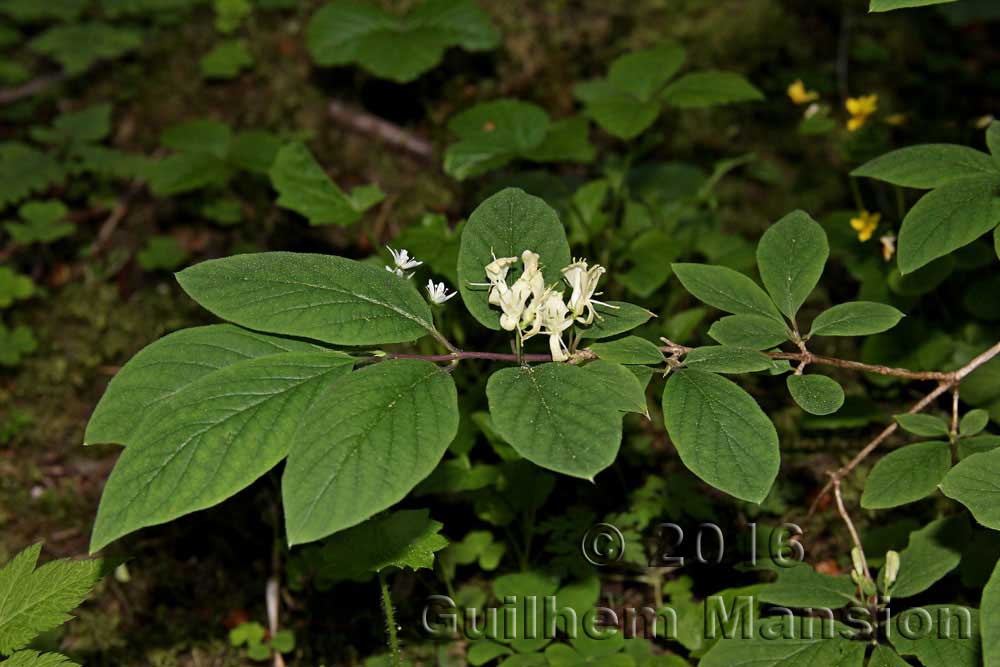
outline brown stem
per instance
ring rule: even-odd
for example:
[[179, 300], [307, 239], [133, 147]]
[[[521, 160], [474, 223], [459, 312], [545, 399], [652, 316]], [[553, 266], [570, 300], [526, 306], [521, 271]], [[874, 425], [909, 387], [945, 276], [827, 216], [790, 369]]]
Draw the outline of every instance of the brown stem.
[[846, 525], [850, 534], [855, 547], [858, 549], [863, 566], [864, 573], [867, 579], [872, 580], [870, 571], [864, 551], [858, 534], [844, 504], [841, 491], [841, 483], [839, 478], [833, 478], [831, 482], [833, 486], [834, 495], [839, 514]]
[[63, 72], [38, 77], [19, 86], [0, 90], [0, 105], [6, 105], [17, 101], [26, 97], [32, 96], [61, 81], [67, 77]]
[[396, 125], [362, 110], [352, 108], [336, 100], [329, 102], [328, 112], [333, 119], [342, 125], [361, 133], [376, 137], [394, 147], [402, 149], [422, 159], [431, 159], [435, 153], [432, 144], [426, 140], [411, 133]]
[[[541, 363], [553, 361], [550, 354], [522, 354], [520, 360], [517, 354], [457, 350], [453, 353], [432, 355], [396, 353], [388, 353], [382, 358], [389, 359], [417, 359], [435, 362], [453, 362], [457, 360], [472, 359], [480, 359], [515, 363], [521, 362]], [[588, 350], [575, 352], [569, 363], [591, 360], [597, 357]]]

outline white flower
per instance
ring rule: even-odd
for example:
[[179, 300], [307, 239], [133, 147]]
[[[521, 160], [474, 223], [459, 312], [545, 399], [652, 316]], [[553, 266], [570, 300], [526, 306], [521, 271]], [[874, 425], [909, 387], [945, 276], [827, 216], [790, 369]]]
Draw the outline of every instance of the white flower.
[[544, 279], [540, 269], [539, 261], [540, 259], [539, 255], [529, 250], [525, 250], [522, 254], [522, 261], [524, 265], [523, 273], [519, 278], [517, 282], [523, 281], [527, 285], [535, 299], [539, 299], [545, 290]]
[[444, 303], [456, 295], [458, 292], [453, 291], [449, 294], [445, 283], [443, 282], [436, 284], [432, 280], [428, 280], [426, 288], [428, 292], [431, 302], [439, 305]]
[[[406, 249], [401, 249], [397, 251], [388, 246], [386, 246], [392, 256], [394, 262], [394, 266], [386, 266], [386, 270], [400, 277], [405, 276], [405, 271], [414, 268], [424, 263], [410, 256]], [[412, 278], [413, 273], [411, 273], [405, 277]]]
[[596, 265], [589, 269], [586, 260], [578, 260], [562, 269], [563, 278], [572, 289], [568, 305], [570, 311], [578, 322], [587, 325], [592, 323], [596, 315], [593, 304], [608, 305], [593, 299], [598, 282], [605, 271], [604, 267]]

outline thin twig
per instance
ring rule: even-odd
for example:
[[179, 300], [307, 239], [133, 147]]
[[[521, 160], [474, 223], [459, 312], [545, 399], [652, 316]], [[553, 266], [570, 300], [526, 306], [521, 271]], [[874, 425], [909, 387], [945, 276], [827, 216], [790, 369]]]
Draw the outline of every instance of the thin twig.
[[957, 382], [952, 389], [952, 401], [951, 420], [950, 435], [953, 442], [957, 438], [959, 423], [959, 408], [960, 386]]
[[839, 478], [833, 478], [831, 481], [838, 512], [846, 525], [851, 536], [853, 542], [859, 553], [862, 563], [865, 576], [869, 581], [872, 578], [865, 554], [858, 534], [854, 525], [845, 507], [842, 496], [841, 489], [841, 482]]
[[409, 132], [402, 128], [390, 122], [359, 109], [352, 108], [337, 100], [329, 102], [328, 112], [333, 119], [342, 125], [358, 132], [376, 137], [390, 145], [404, 150], [422, 159], [429, 160], [434, 156], [434, 148], [430, 142]]
[[66, 73], [54, 73], [56, 74], [44, 75], [18, 86], [0, 90], [0, 106], [12, 103], [24, 98], [32, 96], [65, 79]]

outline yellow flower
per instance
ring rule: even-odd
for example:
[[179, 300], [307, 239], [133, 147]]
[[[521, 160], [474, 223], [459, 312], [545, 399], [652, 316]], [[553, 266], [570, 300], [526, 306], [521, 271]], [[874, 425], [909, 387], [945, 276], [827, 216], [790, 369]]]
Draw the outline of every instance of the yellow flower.
[[807, 91], [802, 80], [798, 79], [789, 85], [787, 89], [787, 93], [789, 97], [795, 104], [800, 105], [815, 101], [819, 98], [819, 94], [814, 91]]
[[890, 115], [885, 118], [885, 122], [890, 125], [895, 126], [899, 126], [904, 125], [907, 121], [907, 115], [900, 113], [896, 113]]
[[858, 234], [859, 241], [864, 242], [868, 241], [872, 236], [878, 225], [881, 217], [880, 213], [871, 213], [865, 210], [861, 210], [858, 215], [850, 220], [850, 225]]
[[852, 133], [862, 127], [870, 116], [875, 113], [878, 107], [878, 96], [874, 94], [852, 98], [848, 98], [845, 104], [847, 110], [851, 115], [846, 128]]

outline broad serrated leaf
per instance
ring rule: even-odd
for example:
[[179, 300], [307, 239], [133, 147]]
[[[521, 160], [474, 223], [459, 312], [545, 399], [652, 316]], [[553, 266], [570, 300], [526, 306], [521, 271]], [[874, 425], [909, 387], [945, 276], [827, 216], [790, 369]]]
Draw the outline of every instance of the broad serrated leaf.
[[68, 74], [78, 74], [86, 70], [99, 61], [119, 57], [140, 47], [143, 41], [142, 33], [134, 30], [97, 22], [88, 22], [51, 27], [29, 43], [31, 50], [48, 56], [62, 65]]
[[869, 473], [861, 500], [861, 505], [866, 509], [883, 509], [895, 507], [916, 501], [931, 495], [948, 472], [951, 466], [951, 450], [948, 443], [934, 441], [908, 445], [889, 454], [879, 460]]
[[285, 458], [317, 394], [349, 374], [354, 360], [346, 355], [326, 352], [290, 352], [240, 361], [196, 380], [146, 414], [118, 461], [104, 489], [91, 539], [92, 553], [126, 534], [144, 527], [159, 524], [217, 504], [242, 490]]
[[704, 303], [730, 313], [759, 315], [773, 319], [782, 324], [784, 320], [768, 295], [749, 277], [728, 267], [686, 263], [672, 264], [673, 271], [687, 291]]
[[661, 111], [660, 101], [653, 100], [644, 102], [606, 80], [595, 80], [576, 84], [573, 89], [574, 96], [584, 103], [584, 114], [592, 119], [607, 132], [620, 139], [628, 140], [636, 137], [654, 123]]
[[430, 308], [411, 282], [375, 266], [339, 257], [304, 253], [273, 252], [241, 255], [199, 263], [177, 274], [178, 282], [192, 298], [219, 317], [249, 328], [267, 332], [309, 338], [339, 345], [365, 345], [412, 341], [434, 331]]
[[982, 622], [982, 640], [983, 662], [984, 667], [1000, 667], [1000, 561], [998, 561], [988, 582], [983, 590], [980, 611]]
[[941, 489], [944, 494], [968, 507], [977, 521], [981, 524], [995, 530], [1000, 530], [1000, 450], [995, 449], [991, 451], [974, 454], [965, 458], [949, 471], [941, 484]]
[[1000, 172], [993, 175], [963, 178], [949, 182], [924, 195], [909, 211], [905, 217], [899, 232], [897, 260], [900, 272], [905, 275], [970, 243], [995, 227], [1000, 221], [993, 206], [993, 200], [1000, 190]]
[[78, 663], [74, 662], [61, 654], [49, 652], [43, 653], [31, 650], [23, 650], [15, 653], [4, 661], [0, 662], [0, 667], [79, 667]]
[[0, 146], [0, 209], [17, 202], [62, 181], [65, 175], [61, 166], [54, 158], [45, 153], [25, 144], [17, 142], [2, 142]]
[[521, 455], [537, 465], [568, 475], [590, 480], [614, 461], [621, 443], [623, 397], [598, 375], [580, 367], [559, 363], [549, 363], [531, 367], [508, 368], [492, 373], [486, 391], [493, 423], [500, 435]]
[[830, 667], [862, 667], [865, 654], [865, 644], [858, 641], [849, 641], [843, 637], [852, 630], [824, 617], [781, 617], [759, 620], [753, 627], [750, 637], [738, 630], [734, 636], [722, 638], [708, 650], [699, 663], [699, 667], [786, 667], [806, 665]]
[[[500, 330], [500, 310], [488, 304], [488, 288], [474, 286], [469, 283], [486, 283], [485, 268], [496, 257], [520, 257], [525, 249], [539, 254], [546, 285], [562, 281], [561, 270], [571, 262], [570, 250], [564, 229], [554, 210], [541, 199], [516, 188], [507, 188], [483, 201], [473, 212], [463, 230], [458, 259], [459, 290], [468, 310], [481, 324], [495, 330]], [[514, 280], [520, 272], [520, 268], [509, 273], [508, 280]]]
[[895, 614], [892, 622], [887, 629], [888, 638], [901, 655], [915, 655], [924, 667], [983, 667], [979, 615], [979, 610], [961, 605], [951, 604], [947, 605], [928, 605], [914, 608]]
[[955, 568], [961, 560], [961, 553], [971, 534], [971, 529], [966, 516], [953, 516], [936, 520], [911, 534], [906, 548], [900, 552], [900, 563], [899, 574], [891, 590], [892, 598], [904, 598], [913, 596], [925, 591]]
[[661, 97], [664, 102], [678, 108], [703, 108], [740, 102], [764, 100], [763, 94], [740, 74], [720, 71], [706, 71], [687, 74], [670, 83], [663, 91]]
[[416, 570], [434, 568], [435, 554], [449, 545], [448, 540], [439, 533], [444, 525], [431, 519], [427, 509], [397, 511], [377, 516], [341, 532], [318, 545], [309, 548], [305, 555], [316, 578], [317, 587], [324, 590], [338, 581], [351, 580], [364, 580], [366, 576], [391, 568]]
[[917, 413], [902, 413], [894, 417], [902, 429], [917, 436], [926, 437], [948, 437], [950, 433], [950, 429], [948, 423], [939, 416]]
[[767, 370], [772, 367], [772, 361], [767, 356], [756, 350], [750, 348], [722, 345], [720, 346], [706, 346], [692, 349], [684, 358], [684, 363], [687, 368], [708, 372], [723, 373], [746, 373]]
[[663, 355], [655, 344], [643, 338], [636, 336], [627, 336], [613, 341], [594, 343], [588, 348], [601, 359], [619, 364], [650, 364], [655, 365], [663, 363], [664, 359]]
[[788, 568], [777, 568], [777, 580], [773, 583], [763, 586], [760, 590], [759, 596], [761, 601], [781, 606], [802, 608], [807, 607], [836, 609], [855, 602], [856, 586], [848, 576], [832, 576], [819, 573], [808, 564], [800, 563]]
[[142, 417], [198, 379], [241, 361], [288, 352], [320, 352], [323, 348], [312, 343], [267, 335], [226, 324], [184, 329], [166, 336], [144, 348], [127, 362], [112, 379], [89, 421], [84, 438], [84, 444], [105, 443], [128, 444]]
[[853, 170], [851, 176], [872, 178], [900, 186], [923, 189], [936, 188], [957, 179], [1000, 173], [988, 154], [963, 146], [947, 144], [925, 144], [899, 149], [876, 158]]
[[457, 433], [459, 417], [455, 385], [449, 373], [429, 362], [420, 360], [388, 360], [365, 367], [325, 389], [314, 403], [308, 422], [297, 432], [281, 482], [287, 537], [290, 545], [313, 541], [354, 526], [403, 499], [415, 486], [432, 472]]
[[685, 51], [680, 45], [670, 43], [647, 49], [631, 52], [618, 57], [611, 64], [608, 71], [607, 80], [618, 88], [633, 95], [641, 102], [647, 102], [653, 100], [656, 94], [676, 73], [685, 59]]
[[771, 317], [758, 315], [742, 314], [726, 316], [717, 321], [709, 328], [708, 335], [722, 345], [741, 347], [759, 350], [770, 349], [788, 340], [789, 333], [785, 325]]
[[766, 230], [758, 244], [756, 254], [758, 267], [763, 283], [778, 309], [790, 319], [794, 318], [798, 310], [818, 283], [829, 255], [829, 249], [826, 234], [822, 227], [805, 212], [798, 210], [787, 215]]
[[813, 321], [809, 336], [858, 336], [878, 334], [891, 329], [904, 317], [903, 313], [890, 305], [865, 301], [855, 301], [836, 305], [820, 313]]
[[269, 172], [272, 184], [279, 194], [278, 205], [296, 212], [306, 217], [311, 225], [348, 225], [358, 220], [363, 212], [379, 201], [382, 197], [374, 197], [367, 201], [358, 201], [347, 195], [330, 179], [305, 145], [300, 142], [295, 142], [284, 147], [279, 151]]
[[595, 305], [597, 316], [589, 326], [579, 328], [578, 332], [581, 339], [601, 339], [627, 332], [643, 324], [656, 315], [652, 312], [639, 306], [625, 302], [611, 301], [604, 305]]
[[460, 138], [448, 147], [444, 159], [444, 170], [458, 180], [477, 175], [497, 168], [541, 145], [550, 126], [549, 116], [543, 109], [534, 104], [512, 99], [502, 99], [479, 104], [458, 114], [449, 121], [448, 128]]
[[794, 401], [805, 411], [814, 415], [827, 415], [835, 413], [844, 404], [845, 396], [842, 388], [835, 380], [824, 375], [811, 374], [807, 375], [789, 375], [786, 380], [787, 387]]
[[83, 602], [102, 574], [101, 560], [56, 560], [36, 568], [42, 544], [36, 544], [19, 553], [0, 570], [0, 655], [9, 654], [28, 645], [38, 635], [57, 627], [72, 618], [69, 613]]
[[377, 76], [402, 83], [411, 81], [440, 62], [446, 49], [455, 45], [471, 51], [490, 50], [499, 42], [499, 34], [492, 25], [489, 16], [472, 0], [428, 0], [406, 15], [392, 14], [376, 6], [350, 0], [336, 0], [327, 4], [313, 15], [307, 27], [307, 44], [313, 58], [319, 65], [330, 66], [355, 63]]
[[771, 422], [752, 398], [736, 384], [715, 374], [692, 370], [675, 371], [668, 381], [663, 396], [664, 418], [669, 435], [686, 466], [707, 483], [738, 498], [757, 503], [762, 502], [769, 492], [778, 472], [780, 457], [777, 434]]

